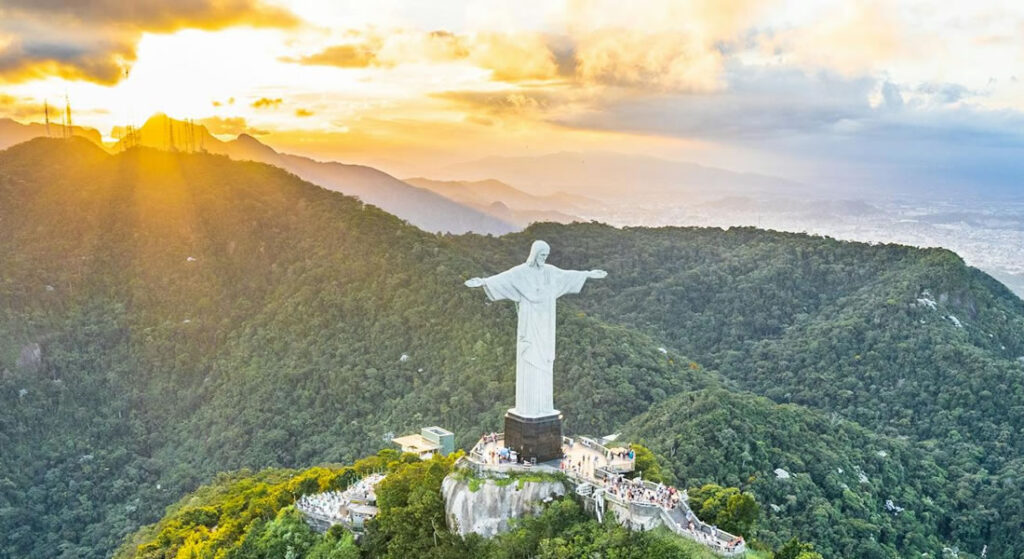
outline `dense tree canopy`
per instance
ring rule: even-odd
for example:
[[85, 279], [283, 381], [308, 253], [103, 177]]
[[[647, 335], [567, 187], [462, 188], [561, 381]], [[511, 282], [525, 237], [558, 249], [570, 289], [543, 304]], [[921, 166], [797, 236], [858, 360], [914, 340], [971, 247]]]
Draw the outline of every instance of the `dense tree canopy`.
[[[663, 458], [661, 475], [684, 487], [735, 486], [762, 504], [757, 536], [777, 547], [796, 536], [827, 557], [940, 556], [946, 546], [969, 558], [988, 545], [988, 558], [1014, 558], [1024, 551], [1024, 441], [1024, 302], [946, 250], [860, 244], [749, 229], [617, 229], [599, 224], [541, 225], [504, 237], [428, 235], [374, 208], [303, 182], [274, 167], [201, 154], [170, 154], [139, 148], [113, 157], [74, 137], [68, 141], [40, 139], [0, 152], [0, 557], [105, 557], [137, 526], [158, 520], [165, 507], [221, 471], [352, 461], [378, 449], [389, 436], [436, 423], [454, 430], [465, 448], [484, 431], [496, 430], [513, 398], [515, 310], [461, 286], [463, 279], [502, 270], [524, 259], [534, 237], [552, 243], [551, 262], [564, 268], [607, 268], [609, 278], [588, 284], [583, 296], [560, 299], [555, 398], [569, 433], [600, 435], [622, 430]], [[274, 501], [248, 546], [294, 532], [295, 519]], [[557, 556], [568, 531], [545, 540], [544, 556]], [[420, 519], [433, 504], [423, 495], [409, 513]], [[207, 510], [191, 519], [205, 526]]]
[[[649, 533], [631, 532], [610, 522], [601, 525], [586, 515], [574, 500], [567, 498], [553, 502], [539, 516], [519, 519], [510, 532], [488, 541], [474, 535], [464, 539], [447, 530], [440, 488], [443, 478], [451, 472], [456, 456], [420, 462], [409, 455], [398, 458], [394, 452], [385, 451], [357, 462], [354, 467], [327, 466], [301, 471], [280, 469], [224, 475], [172, 506], [162, 520], [139, 531], [117, 551], [116, 559], [151, 559], [167, 557], [224, 557], [228, 559], [357, 559], [361, 557], [385, 558], [492, 559], [557, 559], [602, 557], [624, 559], [711, 559], [715, 556], [699, 545], [680, 538], [665, 530]], [[291, 503], [303, 493], [299, 489], [333, 488], [370, 469], [385, 471], [388, 475], [377, 487], [379, 515], [367, 524], [367, 531], [359, 546], [342, 526], [334, 526], [324, 534], [313, 533]], [[227, 535], [222, 535], [222, 526], [228, 528]]]

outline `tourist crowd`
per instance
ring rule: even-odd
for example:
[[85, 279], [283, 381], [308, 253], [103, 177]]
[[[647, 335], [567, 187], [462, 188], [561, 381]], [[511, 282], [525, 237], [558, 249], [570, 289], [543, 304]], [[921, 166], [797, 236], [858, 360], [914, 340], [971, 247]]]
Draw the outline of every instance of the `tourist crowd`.
[[361, 479], [343, 491], [333, 491], [304, 495], [296, 501], [296, 508], [302, 513], [336, 521], [348, 521], [344, 508], [353, 503], [368, 504], [376, 504], [375, 486], [385, 477], [381, 474], [372, 474]]
[[[485, 451], [488, 463], [495, 464], [512, 463], [516, 462], [518, 457], [516, 452], [507, 447], [502, 446], [500, 447], [495, 446]], [[483, 447], [486, 449], [488, 445], [495, 445], [500, 441], [504, 441], [498, 433], [490, 433], [484, 435], [481, 439], [485, 446]]]
[[332, 519], [340, 519], [340, 512], [341, 506], [349, 502], [341, 491], [326, 492], [302, 496], [296, 503], [296, 508], [301, 512], [307, 514], [311, 514], [325, 518]]
[[[730, 535], [700, 521], [691, 510], [686, 500], [686, 494], [673, 487], [662, 484], [645, 483], [642, 478], [630, 479], [615, 470], [625, 462], [635, 461], [635, 452], [631, 447], [610, 449], [586, 438], [577, 440], [567, 439], [565, 456], [560, 460], [560, 470], [568, 475], [590, 483], [607, 494], [627, 503], [656, 506], [667, 512], [676, 532], [685, 534], [695, 540], [719, 551], [729, 553], [741, 550], [744, 543], [743, 538]], [[482, 436], [483, 449], [479, 455], [490, 463], [498, 464], [516, 461], [515, 451], [499, 445], [504, 442], [501, 434], [490, 433]], [[575, 448], [577, 443], [590, 451], [580, 451]]]

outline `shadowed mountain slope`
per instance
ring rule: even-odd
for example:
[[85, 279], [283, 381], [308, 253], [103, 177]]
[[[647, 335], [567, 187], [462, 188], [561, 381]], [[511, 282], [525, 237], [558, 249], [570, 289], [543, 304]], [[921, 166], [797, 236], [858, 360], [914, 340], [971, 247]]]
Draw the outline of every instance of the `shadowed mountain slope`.
[[192, 151], [203, 150], [213, 153], [226, 155], [236, 160], [251, 160], [278, 166], [304, 179], [329, 189], [360, 198], [365, 203], [374, 205], [426, 231], [456, 233], [474, 232], [482, 234], [501, 234], [517, 230], [516, 226], [473, 208], [462, 205], [430, 191], [412, 186], [372, 167], [334, 162], [323, 162], [300, 156], [280, 153], [247, 134], [242, 134], [233, 140], [224, 142], [211, 135], [205, 127], [171, 119], [163, 115], [156, 115], [148, 120], [139, 130], [138, 145], [167, 149]]

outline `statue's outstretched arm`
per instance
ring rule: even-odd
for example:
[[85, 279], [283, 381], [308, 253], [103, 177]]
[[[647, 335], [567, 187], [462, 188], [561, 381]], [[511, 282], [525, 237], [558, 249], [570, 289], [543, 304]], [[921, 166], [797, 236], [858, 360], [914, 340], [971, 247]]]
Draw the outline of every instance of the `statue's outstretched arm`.
[[465, 286], [473, 288], [478, 287], [482, 287], [484, 284], [484, 279], [477, 277], [468, 280], [464, 282]]
[[588, 278], [597, 279], [603, 279], [608, 275], [606, 271], [597, 269], [596, 270], [592, 270], [588, 272]]

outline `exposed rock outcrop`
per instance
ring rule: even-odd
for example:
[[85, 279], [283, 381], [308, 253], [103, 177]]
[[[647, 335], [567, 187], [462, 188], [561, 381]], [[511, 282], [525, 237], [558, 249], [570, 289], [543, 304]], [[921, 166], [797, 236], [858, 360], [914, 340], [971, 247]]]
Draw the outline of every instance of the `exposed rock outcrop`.
[[558, 481], [476, 480], [472, 483], [468, 480], [449, 475], [442, 483], [442, 491], [445, 501], [446, 518], [450, 530], [464, 536], [470, 533], [475, 533], [488, 538], [508, 531], [510, 519], [539, 514], [546, 502], [566, 495], [566, 488], [563, 482]]

